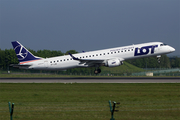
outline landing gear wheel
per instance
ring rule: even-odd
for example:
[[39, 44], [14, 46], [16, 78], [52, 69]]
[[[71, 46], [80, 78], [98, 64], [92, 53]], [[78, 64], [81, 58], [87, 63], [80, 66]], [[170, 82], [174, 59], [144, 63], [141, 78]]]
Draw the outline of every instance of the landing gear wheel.
[[98, 73], [101, 73], [101, 69], [97, 69]]
[[94, 74], [98, 74], [98, 71], [96, 70], [95, 69]]
[[157, 58], [158, 63], [160, 64], [161, 60], [160, 62], [161, 55], [158, 55]]
[[101, 72], [101, 68], [100, 70], [99, 68], [95, 70], [94, 73], [97, 74]]
[[158, 63], [160, 63], [160, 58], [157, 59]]

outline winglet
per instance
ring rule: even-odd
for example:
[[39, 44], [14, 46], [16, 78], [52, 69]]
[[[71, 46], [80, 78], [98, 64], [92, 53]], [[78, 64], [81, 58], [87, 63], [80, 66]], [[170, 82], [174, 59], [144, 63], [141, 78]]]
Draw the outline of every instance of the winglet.
[[74, 60], [79, 60], [81, 59], [74, 57], [70, 52], [69, 54], [73, 59]]

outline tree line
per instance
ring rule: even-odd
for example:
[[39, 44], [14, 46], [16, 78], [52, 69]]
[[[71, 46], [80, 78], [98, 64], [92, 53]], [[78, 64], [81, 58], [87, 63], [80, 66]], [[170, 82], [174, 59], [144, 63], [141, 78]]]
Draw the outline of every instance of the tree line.
[[180, 68], [180, 58], [176, 57], [178, 56], [173, 57], [169, 57], [166, 55], [161, 55], [160, 61], [159, 63], [156, 56], [152, 57], [143, 58], [130, 60], [127, 60], [127, 62], [141, 68]]
[[[176, 56], [177, 57], [173, 57], [169, 58], [168, 56], [164, 55], [162, 55], [160, 59], [161, 62], [159, 63], [157, 62], [157, 58], [155, 57], [142, 58], [138, 59], [129, 60], [125, 61], [127, 62], [141, 68], [180, 68], [180, 58]], [[18, 60], [15, 53], [14, 49], [9, 49], [1, 50], [0, 48], [0, 70], [7, 70], [7, 67], [11, 64], [18, 64]], [[61, 52], [62, 51], [48, 50], [40, 50], [36, 51], [29, 49], [30, 52], [36, 56], [43, 57], [43, 58], [47, 58], [51, 57], [67, 55], [69, 53], [73, 54], [78, 53], [78, 52], [74, 50], [70, 50], [65, 53]], [[69, 71], [74, 71], [72, 70], [79, 71], [84, 71], [84, 69], [82, 68], [80, 69], [72, 69]], [[92, 72], [94, 69], [90, 68], [87, 70], [86, 68], [86, 71]]]

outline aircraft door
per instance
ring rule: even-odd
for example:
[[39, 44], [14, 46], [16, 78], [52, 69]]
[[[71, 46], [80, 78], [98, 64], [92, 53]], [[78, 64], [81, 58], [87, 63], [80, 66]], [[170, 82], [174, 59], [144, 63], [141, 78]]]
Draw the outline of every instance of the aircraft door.
[[45, 60], [44, 62], [45, 68], [48, 68], [48, 60]]
[[154, 53], [157, 53], [159, 51], [160, 47], [159, 45], [155, 45], [153, 46], [154, 48]]

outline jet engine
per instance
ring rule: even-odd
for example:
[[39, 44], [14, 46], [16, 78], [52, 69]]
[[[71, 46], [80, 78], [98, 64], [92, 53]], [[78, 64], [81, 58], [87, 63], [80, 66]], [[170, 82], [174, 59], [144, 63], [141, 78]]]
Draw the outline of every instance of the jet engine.
[[123, 61], [121, 61], [118, 59], [109, 59], [111, 60], [107, 60], [105, 63], [105, 66], [108, 67], [115, 67], [119, 66], [123, 64]]

